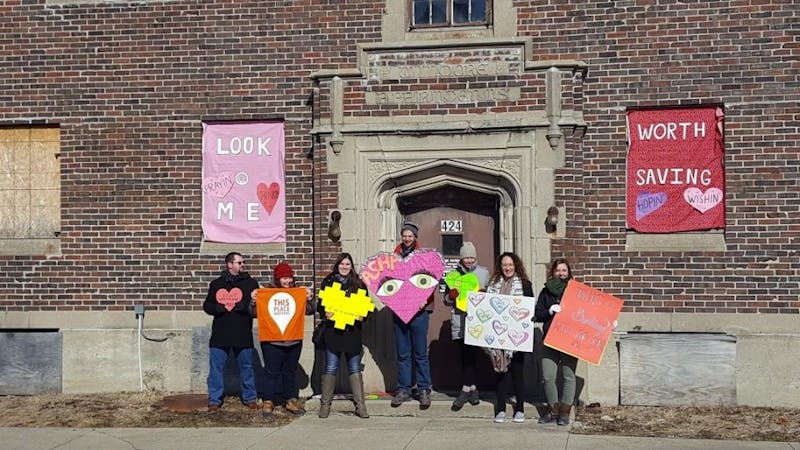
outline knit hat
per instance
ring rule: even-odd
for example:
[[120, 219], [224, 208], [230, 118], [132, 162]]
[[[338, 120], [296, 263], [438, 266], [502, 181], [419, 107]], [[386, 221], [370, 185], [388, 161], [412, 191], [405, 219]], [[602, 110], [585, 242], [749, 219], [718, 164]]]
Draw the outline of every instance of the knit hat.
[[294, 273], [290, 265], [286, 263], [281, 263], [276, 265], [274, 269], [274, 279], [279, 280], [282, 278], [294, 278]]
[[406, 222], [402, 225], [401, 229], [401, 233], [406, 230], [412, 231], [411, 232], [415, 235], [413, 236], [418, 237], [419, 227], [417, 224], [410, 222]]
[[468, 258], [477, 258], [477, 254], [476, 249], [472, 242], [468, 241], [464, 241], [459, 253], [461, 259]]

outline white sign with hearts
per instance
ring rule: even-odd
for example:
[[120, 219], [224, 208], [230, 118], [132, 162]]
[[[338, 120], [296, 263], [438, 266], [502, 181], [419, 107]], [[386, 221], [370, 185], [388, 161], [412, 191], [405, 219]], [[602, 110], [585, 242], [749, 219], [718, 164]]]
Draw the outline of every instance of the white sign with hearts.
[[286, 328], [294, 316], [296, 311], [296, 304], [294, 299], [289, 293], [283, 292], [278, 292], [271, 297], [268, 302], [267, 308], [270, 315], [280, 329], [281, 333], [285, 333]]
[[531, 325], [536, 299], [532, 297], [514, 296], [490, 293], [470, 292], [468, 296], [467, 309], [467, 333], [465, 333], [465, 343], [474, 346], [515, 351], [533, 352], [533, 329]]
[[684, 190], [684, 199], [693, 207], [702, 213], [704, 213], [712, 208], [721, 202], [723, 198], [723, 192], [717, 188], [710, 188], [703, 193], [700, 189], [693, 187]]

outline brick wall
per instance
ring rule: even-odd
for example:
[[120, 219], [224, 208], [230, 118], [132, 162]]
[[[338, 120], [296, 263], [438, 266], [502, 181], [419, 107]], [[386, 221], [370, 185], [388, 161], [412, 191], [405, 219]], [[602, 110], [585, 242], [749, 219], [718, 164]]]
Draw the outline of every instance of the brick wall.
[[[326, 238], [328, 213], [336, 207], [336, 177], [327, 174], [324, 145], [310, 138], [312, 114], [327, 115], [326, 98], [312, 98], [313, 83], [309, 75], [318, 70], [355, 68], [357, 43], [379, 42], [384, 1], [341, 1], [175, 2], [51, 7], [40, 1], [4, 2], [0, 8], [0, 125], [55, 124], [61, 126], [62, 257], [0, 257], [0, 310], [120, 310], [141, 302], [158, 309], [198, 309], [208, 281], [221, 269], [220, 257], [200, 255], [200, 149], [202, 120], [282, 119], [286, 122], [287, 249], [285, 255], [245, 255], [250, 270], [264, 282], [277, 260], [293, 263], [302, 283], [325, 274], [340, 248]], [[625, 297], [628, 311], [733, 312], [799, 313], [800, 307], [798, 140], [800, 49], [797, 33], [800, 11], [791, 1], [649, 2], [517, 1], [519, 34], [532, 38], [534, 59], [579, 59], [589, 64], [588, 78], [565, 84], [564, 108], [582, 108], [589, 127], [586, 136], [567, 136], [567, 166], [556, 174], [558, 204], [568, 207], [567, 237], [554, 241], [554, 252], [574, 259], [578, 277], [598, 288]], [[725, 108], [725, 154], [727, 197], [726, 252], [625, 252], [625, 110], [630, 107], [718, 104]], [[516, 104], [484, 105], [470, 111], [458, 104], [416, 109], [433, 114], [500, 112], [542, 107], [543, 76], [527, 75], [518, 80], [494, 79], [485, 82], [520, 85], [524, 96]], [[347, 109], [350, 115], [407, 114], [398, 108]], [[357, 98], [365, 89], [348, 85], [345, 98]]]

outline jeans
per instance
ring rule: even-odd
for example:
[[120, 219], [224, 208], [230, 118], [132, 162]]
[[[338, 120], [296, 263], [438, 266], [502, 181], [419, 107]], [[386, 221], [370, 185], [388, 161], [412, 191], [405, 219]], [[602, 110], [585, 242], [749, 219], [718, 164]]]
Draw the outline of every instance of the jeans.
[[223, 401], [224, 391], [224, 371], [227, 361], [229, 353], [232, 352], [237, 361], [240, 374], [240, 379], [241, 399], [246, 404], [256, 401], [257, 397], [255, 386], [252, 362], [253, 358], [253, 348], [223, 348], [209, 347], [209, 372], [207, 380], [208, 394], [208, 405], [221, 405]]
[[269, 400], [278, 405], [284, 404], [286, 400], [298, 398], [299, 390], [296, 380], [296, 374], [302, 346], [302, 343], [297, 343], [290, 346], [281, 346], [266, 342], [261, 342], [262, 356], [263, 354], [265, 364], [266, 384], [265, 396], [264, 400]]
[[[331, 352], [330, 350], [326, 350], [326, 363], [324, 373], [326, 375], [337, 375], [340, 359], [340, 353]], [[348, 370], [350, 375], [360, 373], [361, 371], [361, 354], [357, 353], [353, 354], [349, 353], [345, 353], [345, 358], [346, 356]]]
[[507, 372], [497, 374], [497, 382], [496, 389], [497, 401], [495, 405], [495, 415], [500, 412], [506, 410], [506, 404], [507, 394], [509, 390], [509, 384], [512, 385], [515, 398], [515, 403], [514, 412], [524, 412], [525, 385], [524, 368], [525, 352], [516, 352], [513, 356], [509, 365]]
[[431, 385], [430, 366], [428, 356], [428, 347], [427, 338], [430, 314], [426, 311], [421, 311], [407, 324], [403, 323], [398, 317], [394, 316], [393, 325], [396, 344], [398, 371], [398, 381], [397, 390], [401, 392], [410, 393], [412, 380], [412, 352], [415, 369], [417, 387], [421, 391], [430, 391]]
[[571, 356], [549, 347], [545, 346], [543, 350], [542, 365], [542, 373], [546, 398], [549, 404], [556, 404], [559, 400], [557, 382], [557, 375], [559, 363], [562, 367], [562, 375], [563, 381], [561, 397], [561, 403], [567, 405], [573, 405], [576, 388], [576, 381], [575, 372], [577, 365], [577, 358]]

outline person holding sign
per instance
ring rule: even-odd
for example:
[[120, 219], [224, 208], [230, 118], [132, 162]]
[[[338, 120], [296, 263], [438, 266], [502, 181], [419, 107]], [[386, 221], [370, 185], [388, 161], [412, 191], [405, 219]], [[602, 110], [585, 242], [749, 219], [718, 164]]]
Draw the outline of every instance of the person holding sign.
[[[391, 402], [391, 407], [398, 407], [403, 403], [411, 398], [412, 366], [416, 365], [416, 380], [419, 393], [419, 408], [423, 410], [428, 409], [431, 404], [430, 395], [431, 381], [427, 339], [430, 316], [432, 312], [433, 293], [426, 299], [421, 299], [419, 310], [409, 322], [405, 323], [395, 314], [393, 318], [393, 324], [397, 354], [398, 378], [397, 392]], [[418, 240], [419, 226], [407, 221], [401, 228], [401, 243], [395, 248], [394, 253], [401, 258], [407, 258], [420, 247]]]
[[451, 336], [454, 341], [459, 341], [461, 357], [461, 364], [462, 390], [451, 406], [451, 411], [460, 411], [466, 402], [477, 406], [480, 402], [475, 382], [476, 378], [475, 371], [477, 347], [464, 344], [464, 336], [466, 312], [466, 299], [468, 292], [473, 291], [484, 290], [488, 283], [490, 275], [487, 268], [477, 264], [477, 253], [473, 242], [465, 241], [462, 246], [459, 253], [460, 259], [456, 269], [448, 274], [443, 281], [447, 288], [443, 297], [445, 305], [452, 307], [451, 318]]
[[[525, 352], [514, 351], [499, 349], [485, 349], [491, 357], [493, 368], [497, 375], [497, 382], [496, 387], [497, 397], [494, 420], [497, 424], [505, 422], [506, 396], [510, 383], [513, 387], [515, 401], [513, 422], [520, 423], [525, 421], [524, 406], [525, 385], [524, 380], [524, 360]], [[533, 288], [521, 259], [515, 253], [505, 252], [497, 259], [491, 280], [486, 290], [488, 294], [493, 293], [518, 296], [533, 297]]]
[[203, 306], [204, 311], [213, 317], [211, 337], [209, 343], [209, 372], [207, 380], [208, 390], [208, 412], [217, 412], [223, 403], [224, 383], [223, 373], [229, 354], [233, 354], [237, 361], [240, 373], [241, 400], [251, 409], [258, 409], [252, 361], [254, 349], [252, 331], [253, 316], [246, 300], [258, 286], [258, 282], [244, 270], [244, 261], [242, 255], [233, 251], [225, 256], [226, 267], [218, 278], [211, 282]]
[[[543, 346], [542, 369], [545, 394], [549, 407], [549, 411], [542, 415], [538, 422], [543, 423], [557, 422], [558, 425], [568, 425], [572, 405], [574, 401], [576, 386], [575, 372], [577, 365], [577, 358], [547, 346]], [[561, 311], [560, 302], [569, 281], [573, 276], [567, 259], [554, 259], [549, 269], [546, 283], [539, 295], [535, 309], [534, 321], [543, 323], [543, 337], [546, 337], [554, 316]], [[556, 382], [559, 365], [561, 366], [563, 382], [560, 403]]]
[[[356, 320], [352, 326], [348, 325], [343, 329], [336, 328], [332, 318], [333, 314], [325, 309], [321, 300], [318, 304], [318, 310], [321, 316], [325, 318], [322, 342], [326, 351], [326, 360], [325, 369], [322, 376], [322, 387], [319, 417], [325, 418], [329, 417], [340, 360], [340, 356], [344, 353], [349, 374], [349, 380], [356, 411], [356, 415], [362, 418], [368, 418], [365, 400], [361, 367], [362, 341], [362, 317]], [[361, 290], [363, 298], [368, 301], [365, 287], [354, 267], [352, 256], [348, 253], [341, 253], [334, 264], [332, 272], [323, 279], [321, 286], [322, 290], [335, 287], [333, 283], [338, 283], [343, 295], [349, 299]]]
[[[271, 414], [276, 406], [283, 405], [287, 411], [297, 415], [305, 414], [304, 408], [298, 399], [299, 391], [296, 380], [296, 374], [302, 346], [302, 333], [300, 339], [274, 340], [265, 341], [259, 329], [260, 343], [265, 366], [266, 382], [266, 391], [264, 395], [263, 410], [264, 414]], [[280, 288], [285, 289], [296, 288], [294, 273], [290, 265], [286, 263], [280, 263], [275, 266], [273, 272], [274, 281], [266, 287], [271, 289]], [[311, 290], [305, 286], [305, 315], [310, 315], [314, 313], [314, 305]], [[272, 318], [280, 326], [285, 327], [297, 312], [280, 319]], [[268, 290], [264, 289], [252, 294], [251, 309], [255, 311], [257, 297]], [[296, 303], [291, 299], [287, 298], [280, 301]], [[268, 308], [265, 312], [271, 313]]]

